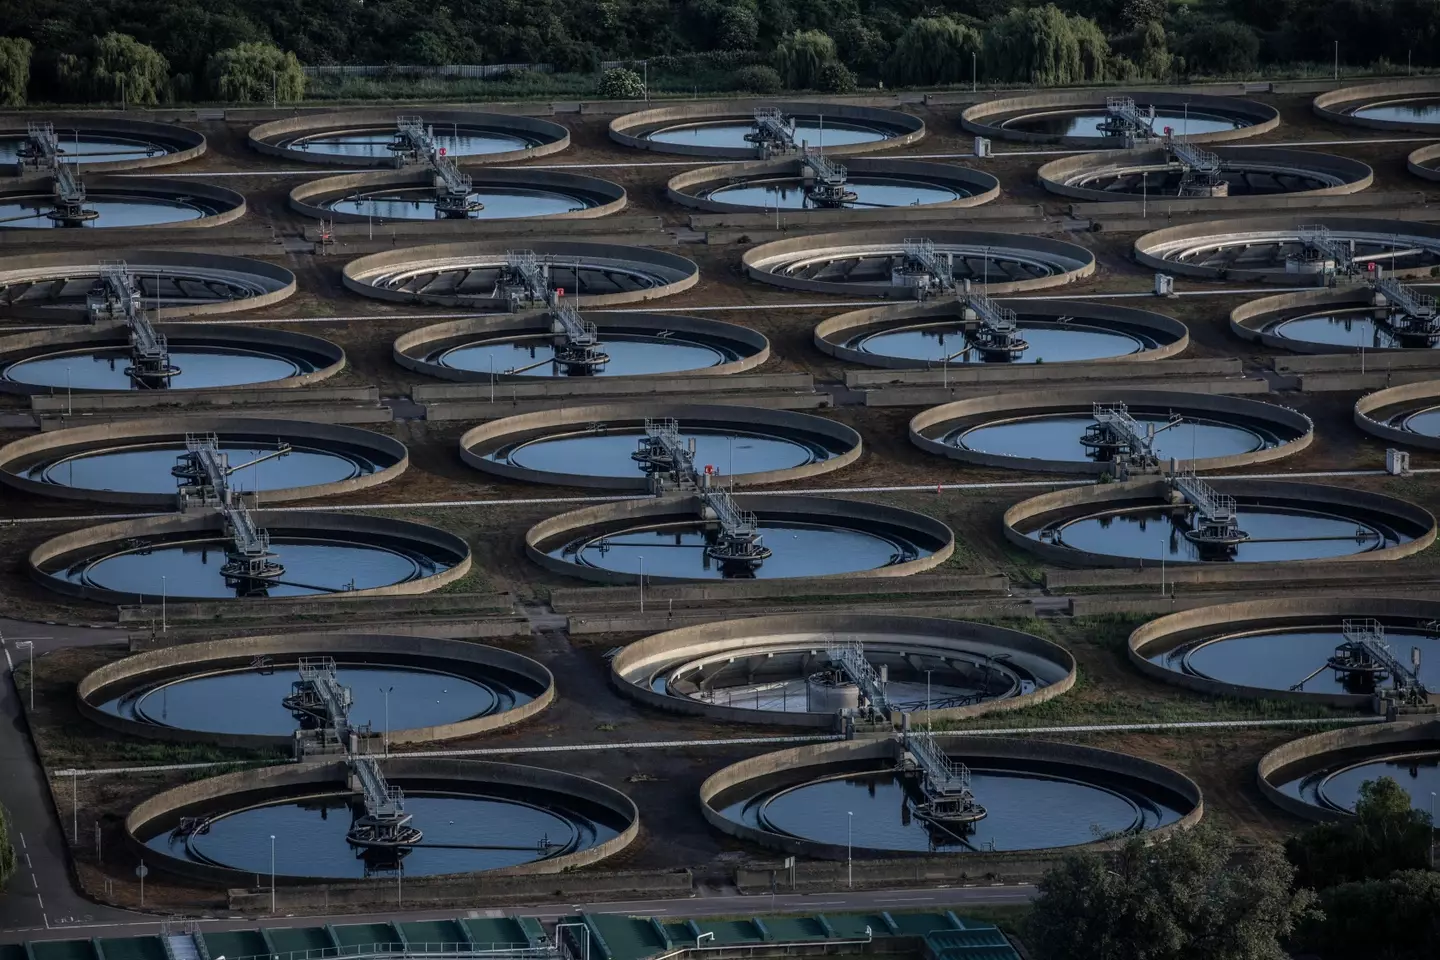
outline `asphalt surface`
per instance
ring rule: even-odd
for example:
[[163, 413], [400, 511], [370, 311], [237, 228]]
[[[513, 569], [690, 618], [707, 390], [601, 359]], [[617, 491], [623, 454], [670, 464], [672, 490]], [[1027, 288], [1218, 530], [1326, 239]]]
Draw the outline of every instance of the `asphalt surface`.
[[101, 921], [121, 921], [134, 916], [125, 911], [99, 906], [79, 895], [72, 886], [66, 842], [23, 714], [21, 697], [29, 695], [27, 687], [14, 683], [14, 668], [27, 661], [32, 652], [16, 644], [31, 640], [36, 658], [57, 648], [125, 642], [124, 631], [29, 623], [0, 619], [0, 650], [5, 676], [0, 685], [0, 803], [6, 809], [19, 866], [0, 899], [0, 940], [25, 939], [4, 934], [9, 930], [59, 927]]

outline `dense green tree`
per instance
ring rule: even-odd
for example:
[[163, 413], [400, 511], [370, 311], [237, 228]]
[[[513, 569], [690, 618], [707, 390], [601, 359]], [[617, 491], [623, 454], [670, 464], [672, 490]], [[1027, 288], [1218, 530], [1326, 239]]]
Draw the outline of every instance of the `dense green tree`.
[[816, 82], [816, 89], [824, 92], [841, 94], [852, 93], [858, 88], [855, 76], [845, 65], [835, 60], [830, 60], [821, 66]]
[[8, 37], [0, 37], [0, 106], [21, 106], [25, 104], [29, 81], [32, 47], [28, 40]]
[[1427, 870], [1399, 871], [1384, 879], [1342, 884], [1322, 892], [1320, 902], [1323, 918], [1306, 925], [1297, 940], [1308, 950], [1327, 960], [1431, 960], [1440, 955], [1440, 873]]
[[615, 68], [605, 72], [597, 86], [597, 95], [606, 99], [637, 99], [646, 95], [642, 76], [634, 71], [626, 68]]
[[1179, 47], [1191, 72], [1213, 75], [1233, 75], [1250, 73], [1257, 68], [1260, 51], [1260, 41], [1254, 30], [1242, 24], [1226, 21], [1206, 21], [1196, 25], [1182, 36]]
[[793, 89], [820, 89], [820, 79], [822, 68], [837, 57], [835, 42], [824, 32], [817, 30], [808, 30], [790, 33], [777, 45], [774, 55], [774, 64], [787, 86]]
[[[1137, 73], [1147, 79], [1163, 81], [1169, 79], [1174, 69], [1174, 58], [1169, 49], [1165, 28], [1158, 22], [1152, 21], [1139, 27], [1119, 44], [1119, 48], [1124, 50], [1134, 61]], [[1118, 74], [1118, 68], [1111, 72]]]
[[759, 31], [759, 20], [753, 7], [746, 3], [725, 8], [718, 19], [716, 26], [715, 38], [717, 48], [723, 50], [751, 50], [757, 46]]
[[1107, 79], [1107, 64], [1110, 54], [1108, 41], [1095, 23], [1083, 17], [1067, 15], [1052, 3], [1041, 7], [1026, 9], [1016, 8], [988, 25], [984, 38], [986, 76], [991, 79], [1051, 86]]
[[928, 86], [968, 81], [976, 65], [973, 59], [983, 51], [982, 38], [975, 30], [948, 17], [916, 18], [897, 41], [885, 69], [886, 82], [900, 86]]
[[1119, 17], [1121, 25], [1132, 30], [1142, 28], [1148, 24], [1161, 22], [1164, 18], [1168, 5], [1167, 0], [1125, 0], [1121, 6]]
[[297, 101], [303, 97], [305, 78], [296, 54], [262, 43], [244, 43], [221, 51], [211, 58], [208, 68], [211, 89], [218, 99], [229, 102], [251, 103], [269, 101], [272, 97], [281, 102]]
[[1391, 777], [1362, 783], [1353, 819], [1314, 826], [1287, 841], [1286, 853], [1297, 869], [1298, 880], [1302, 885], [1320, 889], [1344, 883], [1384, 878], [1399, 870], [1423, 869], [1428, 863], [1432, 824], [1428, 813], [1413, 809], [1409, 794]]
[[836, 43], [837, 59], [859, 75], [872, 78], [880, 75], [890, 50], [890, 45], [881, 31], [860, 18], [851, 18], [838, 22], [832, 29], [831, 34]]
[[1289, 960], [1281, 942], [1312, 913], [1313, 893], [1292, 891], [1293, 869], [1276, 847], [1265, 847], [1237, 858], [1233, 836], [1220, 828], [1203, 826], [1152, 845], [1136, 836], [1110, 857], [1096, 853], [1073, 854], [1043, 876], [1026, 932], [1026, 943], [1044, 960]]
[[126, 34], [111, 32], [96, 40], [90, 59], [90, 90], [95, 97], [105, 100], [123, 100], [132, 104], [153, 105], [168, 97], [170, 82], [170, 63], [158, 51]]
[[731, 87], [738, 91], [759, 94], [772, 94], [780, 92], [784, 85], [779, 73], [773, 68], [767, 65], [749, 65], [736, 70], [731, 77]]

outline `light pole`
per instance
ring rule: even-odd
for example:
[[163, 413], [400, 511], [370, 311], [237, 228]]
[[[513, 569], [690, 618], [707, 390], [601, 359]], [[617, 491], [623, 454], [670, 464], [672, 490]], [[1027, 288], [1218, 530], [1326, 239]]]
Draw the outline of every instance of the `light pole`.
[[78, 779], [79, 769], [72, 768], [69, 772], [72, 776], [72, 842], [78, 849]]
[[162, 633], [168, 633], [167, 604], [168, 592], [166, 575], [162, 575]]
[[1334, 43], [1334, 79], [1338, 81], [1338, 39]]
[[639, 556], [639, 613], [644, 614], [644, 589], [645, 583], [644, 564], [644, 560], [643, 556]]
[[384, 696], [384, 727], [383, 750], [384, 755], [388, 758], [389, 752], [389, 722], [388, 699], [389, 693], [393, 691], [393, 686], [380, 689]]
[[275, 883], [276, 869], [275, 865], [276, 859], [275, 835], [270, 835], [271, 847], [271, 868], [270, 872], [271, 912], [272, 915], [276, 913], [276, 892]]
[[972, 49], [972, 93], [977, 92], [977, 52]]
[[272, 69], [272, 109], [278, 108], [278, 71]]
[[931, 687], [933, 668], [925, 670], [927, 679], [926, 696], [926, 708], [927, 730], [931, 729], [933, 725], [931, 709]]
[[35, 708], [34, 693], [34, 648], [33, 641], [25, 640], [17, 641], [15, 645], [17, 649], [28, 649], [29, 653], [29, 710], [33, 713]]
[[1162, 536], [1162, 545], [1160, 553], [1161, 571], [1161, 595], [1164, 596], [1166, 591], [1165, 563], [1165, 559], [1167, 543], [1167, 539]]
[[853, 811], [847, 811], [847, 887], [853, 888], [853, 861], [852, 857], [853, 823]]
[[1435, 818], [1436, 792], [1432, 791], [1430, 795], [1431, 801], [1431, 836], [1429, 864], [1431, 869], [1435, 870]]

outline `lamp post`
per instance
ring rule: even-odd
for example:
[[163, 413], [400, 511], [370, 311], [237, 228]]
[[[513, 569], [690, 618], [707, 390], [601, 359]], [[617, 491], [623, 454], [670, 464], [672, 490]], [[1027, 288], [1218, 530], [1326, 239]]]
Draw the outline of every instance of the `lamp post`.
[[168, 595], [167, 577], [162, 574], [162, 633], [168, 633], [167, 603]]
[[384, 696], [384, 722], [383, 753], [387, 758], [389, 754], [389, 718], [388, 701], [389, 693], [393, 691], [393, 686], [379, 688]]
[[644, 590], [645, 584], [644, 559], [642, 554], [639, 558], [639, 613], [644, 614]]
[[931, 687], [933, 668], [925, 670], [927, 679], [926, 694], [926, 708], [927, 730], [933, 728], [933, 723], [931, 709]]
[[1430, 811], [1431, 819], [1431, 836], [1429, 864], [1431, 869], [1435, 870], [1435, 818], [1436, 792], [1432, 791], [1430, 795], [1431, 801], [1431, 807]]
[[276, 869], [275, 865], [276, 859], [275, 835], [270, 835], [271, 847], [271, 867], [270, 871], [271, 913], [272, 915], [276, 913], [276, 892], [275, 883]]
[[1166, 557], [1167, 539], [1162, 536], [1162, 544], [1160, 553], [1161, 573], [1161, 592], [1162, 598], [1165, 594], [1166, 590], [1165, 561]]
[[847, 887], [853, 888], [853, 861], [852, 857], [853, 825], [853, 811], [847, 811]]

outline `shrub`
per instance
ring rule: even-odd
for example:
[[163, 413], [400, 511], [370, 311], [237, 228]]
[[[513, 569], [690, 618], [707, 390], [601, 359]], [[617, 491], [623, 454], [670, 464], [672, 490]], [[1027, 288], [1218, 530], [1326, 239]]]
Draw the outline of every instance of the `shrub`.
[[829, 93], [850, 93], [855, 91], [857, 85], [855, 76], [845, 65], [837, 61], [832, 60], [822, 65], [816, 80], [816, 89]]
[[783, 83], [779, 74], [774, 68], [763, 65], [751, 65], [736, 70], [731, 76], [730, 83], [734, 90], [765, 95], [777, 93], [783, 89]]
[[608, 71], [602, 76], [597, 88], [597, 94], [606, 99], [636, 99], [645, 96], [644, 83], [641, 76], [634, 71], [624, 68], [616, 68]]

